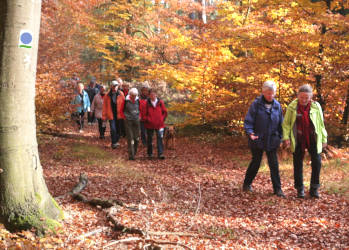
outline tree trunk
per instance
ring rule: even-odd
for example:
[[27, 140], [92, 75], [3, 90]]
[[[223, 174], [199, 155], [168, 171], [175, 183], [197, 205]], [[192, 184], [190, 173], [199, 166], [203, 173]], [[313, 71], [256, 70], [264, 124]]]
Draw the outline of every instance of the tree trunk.
[[204, 24], [208, 23], [207, 22], [206, 6], [206, 0], [202, 0], [202, 19]]
[[345, 108], [344, 111], [342, 120], [342, 124], [346, 125], [348, 124], [349, 110], [349, 84], [348, 86], [346, 100]]
[[41, 10], [41, 0], [1, 0], [0, 11], [0, 138], [0, 185], [0, 220], [9, 230], [36, 228], [40, 234], [48, 229], [53, 229], [60, 224], [55, 220], [62, 217], [62, 212], [49, 193], [43, 177], [43, 173], [39, 158], [36, 135], [35, 110], [35, 84], [38, 44]]
[[321, 106], [323, 110], [324, 112], [325, 110], [325, 106], [326, 104], [324, 99], [322, 95], [322, 75], [315, 75], [316, 84], [317, 96], [318, 101]]

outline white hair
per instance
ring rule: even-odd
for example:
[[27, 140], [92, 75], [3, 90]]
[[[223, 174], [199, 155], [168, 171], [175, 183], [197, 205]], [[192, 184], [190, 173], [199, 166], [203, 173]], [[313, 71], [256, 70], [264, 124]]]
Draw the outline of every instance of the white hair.
[[121, 78], [117, 78], [116, 80], [121, 86], [123, 84], [123, 80]]
[[129, 95], [133, 95], [138, 96], [138, 90], [135, 88], [131, 88], [129, 91]]
[[305, 84], [303, 85], [299, 88], [298, 93], [303, 92], [307, 93], [311, 95], [313, 94], [313, 90], [311, 86], [309, 84]]
[[263, 83], [262, 91], [268, 90], [272, 90], [275, 93], [277, 89], [276, 83], [275, 82], [271, 80], [268, 80]]

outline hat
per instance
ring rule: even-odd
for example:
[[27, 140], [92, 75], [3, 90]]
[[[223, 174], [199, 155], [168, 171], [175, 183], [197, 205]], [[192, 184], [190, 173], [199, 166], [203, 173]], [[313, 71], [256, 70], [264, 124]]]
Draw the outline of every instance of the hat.
[[118, 81], [114, 80], [111, 82], [112, 87], [113, 86], [118, 86], [119, 85]]

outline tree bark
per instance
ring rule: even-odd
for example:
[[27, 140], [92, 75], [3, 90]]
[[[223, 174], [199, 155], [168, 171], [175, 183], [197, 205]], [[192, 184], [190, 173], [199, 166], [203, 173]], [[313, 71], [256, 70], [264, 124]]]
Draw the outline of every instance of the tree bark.
[[[43, 177], [43, 173], [39, 158], [36, 135], [35, 108], [35, 85], [41, 10], [41, 0], [0, 0], [0, 119], [0, 168], [4, 170], [0, 175], [0, 221], [10, 230], [17, 230], [36, 228], [38, 233], [42, 233], [49, 229], [55, 229], [59, 224], [56, 220], [62, 217], [62, 211], [49, 193]], [[28, 30], [32, 35], [32, 41], [31, 46], [20, 47], [20, 33]]]
[[344, 111], [342, 120], [342, 124], [346, 125], [348, 124], [349, 110], [349, 84], [347, 90], [346, 102]]

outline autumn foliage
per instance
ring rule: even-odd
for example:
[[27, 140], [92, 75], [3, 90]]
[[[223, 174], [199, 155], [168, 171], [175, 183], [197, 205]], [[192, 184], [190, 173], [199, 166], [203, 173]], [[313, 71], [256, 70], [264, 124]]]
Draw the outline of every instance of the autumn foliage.
[[234, 1], [183, 1], [175, 0], [161, 1], [157, 0], [131, 1], [88, 1], [87, 5], [80, 2], [60, 0], [61, 1], [44, 1], [42, 34], [38, 78], [39, 105], [38, 114], [44, 113], [51, 117], [58, 115], [49, 104], [52, 99], [44, 97], [48, 91], [45, 87], [53, 83], [54, 88], [61, 77], [68, 77], [74, 70], [84, 77], [94, 75], [104, 82], [111, 79], [116, 73], [128, 81], [139, 81], [150, 80], [154, 82], [165, 81], [170, 87], [190, 94], [189, 102], [171, 103], [172, 110], [183, 112], [187, 114], [186, 124], [208, 124], [240, 131], [244, 116], [250, 103], [260, 92], [261, 83], [267, 79], [274, 79], [279, 85], [277, 98], [285, 108], [296, 95], [297, 87], [305, 83], [310, 83], [315, 89], [315, 99], [321, 103], [326, 117], [327, 126], [332, 136], [346, 136], [349, 109], [348, 20], [349, 7], [347, 1], [311, 1], [307, 0], [267, 1], [248, 0]]

